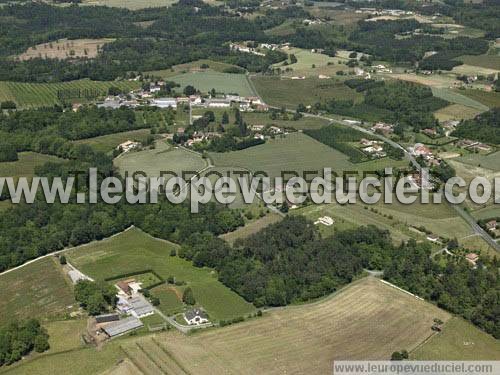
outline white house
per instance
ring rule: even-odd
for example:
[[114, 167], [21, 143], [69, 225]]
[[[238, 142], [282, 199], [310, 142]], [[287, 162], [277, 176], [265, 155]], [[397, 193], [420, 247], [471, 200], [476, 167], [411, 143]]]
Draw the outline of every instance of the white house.
[[183, 314], [184, 318], [189, 325], [198, 325], [202, 324], [207, 323], [209, 322], [207, 313], [201, 309], [197, 308], [187, 311]]

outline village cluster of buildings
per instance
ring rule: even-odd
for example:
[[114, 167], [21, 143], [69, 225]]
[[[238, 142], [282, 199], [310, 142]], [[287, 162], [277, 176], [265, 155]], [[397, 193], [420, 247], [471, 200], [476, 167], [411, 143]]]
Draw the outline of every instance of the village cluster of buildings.
[[377, 122], [371, 127], [371, 131], [382, 134], [387, 135], [394, 132], [394, 125], [382, 122]]
[[362, 14], [369, 14], [377, 16], [392, 16], [397, 17], [414, 15], [415, 13], [412, 11], [407, 11], [399, 9], [386, 9], [368, 8], [364, 7], [366, 8], [361, 8], [356, 10], [355, 13]]
[[409, 153], [416, 157], [422, 157], [425, 162], [430, 166], [435, 166], [439, 165], [441, 161], [434, 155], [429, 147], [421, 143], [416, 143], [414, 146], [409, 148]]
[[140, 106], [152, 106], [160, 108], [169, 108], [176, 109], [180, 105], [189, 105], [193, 107], [199, 107], [216, 109], [219, 108], [229, 108], [236, 105], [243, 111], [266, 111], [270, 108], [258, 97], [254, 96], [245, 97], [236, 95], [225, 95], [222, 97], [214, 97], [204, 98], [200, 95], [194, 95], [187, 97], [167, 97], [155, 98], [149, 91], [140, 90], [133, 91], [127, 95], [109, 96], [101, 103], [96, 104], [98, 107], [103, 108], [116, 109], [124, 106], [134, 108]]

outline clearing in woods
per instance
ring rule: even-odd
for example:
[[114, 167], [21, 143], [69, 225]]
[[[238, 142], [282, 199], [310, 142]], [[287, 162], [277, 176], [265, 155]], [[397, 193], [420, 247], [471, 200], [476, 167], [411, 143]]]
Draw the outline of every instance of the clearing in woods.
[[30, 264], [20, 269], [9, 272], [0, 276], [0, 287], [2, 291], [2, 299], [0, 299], [0, 326], [12, 319], [42, 318], [53, 317], [57, 316], [61, 317], [77, 308], [72, 289], [70, 285], [70, 281], [66, 279], [59, 264], [54, 257], [48, 257]]
[[[332, 297], [311, 304], [272, 310], [262, 317], [222, 329], [206, 331], [187, 337], [178, 333], [161, 334], [153, 339], [147, 338], [137, 342], [136, 348], [127, 352], [135, 364], [151, 373], [155, 367], [177, 366], [179, 373], [214, 374], [222, 373], [233, 374], [252, 374], [265, 372], [269, 374], [298, 373], [327, 373], [331, 371], [332, 361], [336, 359], [389, 359], [392, 352], [405, 348], [410, 351], [433, 334], [431, 328], [435, 317], [447, 322], [449, 314], [432, 305], [369, 276], [345, 288]], [[155, 355], [145, 356], [154, 350]]]
[[83, 79], [75, 81], [55, 83], [35, 83], [13, 82], [0, 81], [0, 102], [5, 101], [14, 101], [19, 108], [50, 107], [61, 102], [57, 94], [64, 96], [68, 101], [75, 102], [87, 102], [86, 94], [91, 99], [95, 99], [95, 96], [106, 96], [110, 86], [118, 87], [126, 92], [139, 87], [139, 83], [134, 81], [118, 81], [100, 82]]
[[238, 239], [247, 237], [258, 232], [269, 225], [278, 222], [283, 218], [279, 215], [271, 212], [265, 216], [249, 223], [242, 227], [232, 232], [221, 235], [220, 237], [231, 244], [232, 244]]
[[170, 6], [178, 1], [176, 0], [84, 0], [81, 5], [96, 6], [104, 6], [122, 8], [126, 8], [131, 10], [135, 10], [149, 8], [153, 8]]
[[449, 120], [456, 120], [469, 119], [473, 118], [481, 112], [480, 110], [470, 107], [459, 104], [451, 104], [438, 110], [434, 112], [434, 116], [441, 122]]
[[64, 39], [60, 39], [56, 41], [39, 44], [33, 47], [28, 48], [25, 52], [19, 55], [18, 58], [23, 61], [35, 58], [60, 59], [77, 58], [83, 57], [90, 58], [96, 57], [100, 49], [107, 43], [113, 42], [116, 39], [106, 38], [101, 39], [76, 39], [72, 40]]
[[192, 263], [177, 256], [170, 256], [171, 250], [179, 248], [176, 244], [151, 237], [136, 227], [111, 238], [82, 247], [78, 247], [68, 252], [67, 257], [71, 264], [84, 273], [97, 280], [116, 278], [122, 275], [134, 273], [143, 273], [147, 270], [152, 270], [165, 280], [171, 275], [179, 281], [184, 281], [192, 288], [196, 301], [205, 308], [211, 318], [215, 321], [224, 320], [246, 315], [255, 311], [255, 307], [218, 281], [217, 274], [213, 269], [193, 267]]

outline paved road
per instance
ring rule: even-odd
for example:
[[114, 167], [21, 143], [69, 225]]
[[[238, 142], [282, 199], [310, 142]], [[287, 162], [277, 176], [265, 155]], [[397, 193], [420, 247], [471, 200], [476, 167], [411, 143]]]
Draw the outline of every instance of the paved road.
[[[400, 149], [404, 151], [406, 159], [410, 161], [415, 168], [419, 171], [421, 171], [422, 167], [412, 155], [402, 146], [396, 142], [380, 134], [371, 131], [363, 127], [344, 121], [331, 118], [324, 115], [318, 115], [307, 113], [303, 113], [304, 116], [309, 117], [313, 117], [329, 121], [331, 123], [335, 123], [353, 128], [364, 133], [378, 138], [392, 146]], [[455, 204], [448, 203], [446, 199], [444, 201], [453, 207], [453, 208], [464, 221], [471, 227], [474, 232], [479, 235], [494, 249], [498, 252], [500, 252], [500, 246], [484, 229], [480, 227], [472, 216], [460, 206]], [[290, 112], [295, 112], [294, 110], [288, 110]], [[278, 107], [270, 107], [274, 109]]]

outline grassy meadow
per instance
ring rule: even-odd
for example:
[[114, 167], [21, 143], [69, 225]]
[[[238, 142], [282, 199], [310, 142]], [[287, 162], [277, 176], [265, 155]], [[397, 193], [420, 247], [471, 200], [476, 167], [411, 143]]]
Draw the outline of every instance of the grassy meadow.
[[7, 177], [15, 177], [13, 178], [23, 177], [32, 178], [35, 172], [35, 168], [44, 164], [47, 162], [64, 162], [64, 159], [59, 158], [55, 156], [36, 153], [34, 152], [19, 152], [18, 155], [19, 160], [12, 162], [0, 162], [0, 176]]
[[448, 101], [451, 103], [455, 103], [464, 106], [472, 108], [482, 112], [487, 111], [489, 108], [485, 105], [469, 97], [464, 95], [458, 90], [453, 90], [446, 88], [432, 87], [432, 92], [434, 96]]
[[176, 0], [84, 0], [81, 5], [96, 6], [102, 6], [122, 8], [133, 10], [148, 8], [153, 8], [170, 6], [178, 1]]
[[151, 149], [126, 153], [114, 160], [114, 164], [123, 176], [126, 172], [130, 175], [137, 171], [144, 171], [148, 177], [158, 177], [162, 171], [169, 171], [174, 172], [180, 176], [184, 171], [197, 172], [206, 166], [206, 162], [197, 154], [184, 149], [171, 146], [164, 141], [157, 141], [155, 149]]
[[207, 93], [214, 89], [218, 92], [229, 94], [238, 94], [241, 96], [252, 96], [256, 95], [245, 74], [240, 74], [224, 73], [213, 71], [203, 71], [201, 72], [192, 72], [179, 74], [169, 77], [169, 80], [179, 83], [182, 88], [188, 85], [191, 85], [202, 92]]
[[0, 275], [0, 287], [2, 290], [2, 298], [0, 301], [0, 326], [11, 319], [24, 319], [32, 317], [43, 318], [63, 317], [73, 311], [77, 308], [73, 295], [71, 283], [65, 276], [60, 266], [54, 257], [47, 257], [16, 270]]
[[[77, 81], [54, 83], [33, 83], [11, 82], [0, 81], [0, 102], [5, 101], [12, 101], [16, 103], [19, 108], [28, 108], [52, 106], [61, 102], [57, 96], [59, 90], [74, 90], [78, 89], [83, 90], [99, 90], [102, 95], [106, 95], [109, 87], [114, 86], [124, 90], [131, 90], [139, 87], [139, 83], [131, 81], [101, 82], [83, 79]], [[84, 97], [71, 99], [72, 102], [83, 102], [87, 101]]]
[[363, 99], [363, 95], [344, 85], [342, 81], [333, 79], [324, 79], [312, 78], [301, 80], [282, 79], [275, 77], [256, 76], [251, 79], [258, 92], [267, 104], [274, 106], [280, 107], [284, 106], [294, 108], [301, 103], [305, 105], [312, 105], [317, 102], [332, 99], [351, 99], [356, 103], [360, 103]]
[[480, 90], [461, 90], [460, 93], [491, 108], [500, 107], [500, 92], [488, 92]]
[[255, 220], [236, 230], [232, 232], [221, 235], [220, 237], [228, 242], [232, 244], [238, 239], [242, 239], [247, 237], [258, 232], [269, 225], [278, 222], [283, 218], [281, 216], [275, 213], [270, 213], [265, 216], [261, 218]]
[[265, 144], [238, 151], [223, 153], [209, 153], [215, 165], [223, 167], [240, 167], [254, 171], [265, 171], [270, 177], [280, 176], [282, 171], [295, 171], [299, 173], [306, 171], [320, 171], [324, 168], [329, 167], [338, 172], [349, 171], [370, 171], [379, 170], [387, 166], [407, 166], [406, 161], [396, 161], [386, 158], [355, 164], [351, 163], [346, 155], [301, 133], [292, 133], [286, 136], [268, 140]]
[[413, 352], [410, 353], [410, 359], [419, 360], [500, 360], [500, 342], [459, 317], [453, 317], [444, 326], [442, 332], [435, 335], [428, 341]]
[[150, 134], [150, 129], [138, 129], [140, 130], [135, 130], [117, 133], [79, 140], [74, 142], [76, 144], [85, 144], [90, 146], [96, 150], [96, 151], [105, 152], [105, 153], [113, 151], [117, 146], [124, 142], [128, 140], [137, 141], [145, 141]]
[[137, 229], [132, 229], [112, 238], [70, 251], [67, 255], [68, 260], [77, 268], [86, 274], [98, 280], [113, 278], [123, 274], [138, 272], [151, 269], [165, 279], [172, 275], [178, 280], [185, 281], [193, 290], [197, 303], [204, 307], [212, 319], [217, 320], [230, 318], [247, 314], [254, 311], [254, 307], [219, 282], [215, 271], [207, 268], [196, 268], [191, 263], [176, 256], [170, 256], [170, 251], [179, 247], [172, 243], [153, 238]]

